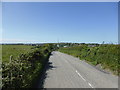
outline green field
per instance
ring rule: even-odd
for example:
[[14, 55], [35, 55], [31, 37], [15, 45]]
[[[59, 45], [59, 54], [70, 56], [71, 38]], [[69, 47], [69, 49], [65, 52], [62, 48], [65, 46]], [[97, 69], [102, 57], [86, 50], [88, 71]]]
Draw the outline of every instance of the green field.
[[31, 51], [33, 49], [30, 49], [34, 46], [22, 45], [2, 45], [2, 61], [5, 62], [9, 62], [10, 56], [12, 55], [15, 60], [17, 58], [19, 54], [24, 54]]

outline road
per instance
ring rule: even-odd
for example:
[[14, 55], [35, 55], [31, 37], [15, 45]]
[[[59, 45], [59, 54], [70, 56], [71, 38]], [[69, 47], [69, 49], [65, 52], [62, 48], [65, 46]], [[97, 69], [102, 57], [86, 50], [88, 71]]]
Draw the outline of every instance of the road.
[[69, 55], [61, 53], [62, 52], [54, 51], [50, 57], [49, 60], [49, 64], [48, 68], [46, 72], [46, 76], [44, 81], [43, 83], [43, 87], [46, 88], [118, 88], [118, 77], [104, 72], [98, 69], [91, 65], [90, 65], [84, 61], [80, 60], [79, 59]]

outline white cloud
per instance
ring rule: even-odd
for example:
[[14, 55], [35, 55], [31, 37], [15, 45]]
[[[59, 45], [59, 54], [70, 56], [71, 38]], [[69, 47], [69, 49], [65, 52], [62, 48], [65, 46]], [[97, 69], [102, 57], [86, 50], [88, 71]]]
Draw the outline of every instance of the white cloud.
[[36, 40], [26, 40], [14, 39], [1, 39], [0, 37], [0, 43], [29, 43], [40, 42]]

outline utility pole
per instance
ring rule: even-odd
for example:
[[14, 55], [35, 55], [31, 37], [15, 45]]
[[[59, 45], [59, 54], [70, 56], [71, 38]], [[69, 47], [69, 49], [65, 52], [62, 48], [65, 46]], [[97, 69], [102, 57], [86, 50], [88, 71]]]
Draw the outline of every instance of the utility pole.
[[57, 47], [59, 47], [59, 37], [57, 41], [58, 42]]
[[59, 45], [59, 37], [57, 41], [58, 43]]
[[106, 42], [104, 41], [101, 43], [104, 44]]

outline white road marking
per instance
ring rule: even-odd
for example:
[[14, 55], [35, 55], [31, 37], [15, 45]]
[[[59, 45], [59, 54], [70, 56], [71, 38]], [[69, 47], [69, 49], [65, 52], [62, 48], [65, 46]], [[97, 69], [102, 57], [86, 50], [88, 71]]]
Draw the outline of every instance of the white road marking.
[[[85, 81], [86, 81], [80, 73], [76, 70], [76, 73]], [[88, 85], [93, 88], [95, 88], [89, 83], [88, 81]]]
[[88, 82], [89, 86], [92, 86], [90, 87], [95, 88], [89, 83]]
[[86, 81], [80, 74], [76, 69], [76, 73], [85, 81]]

